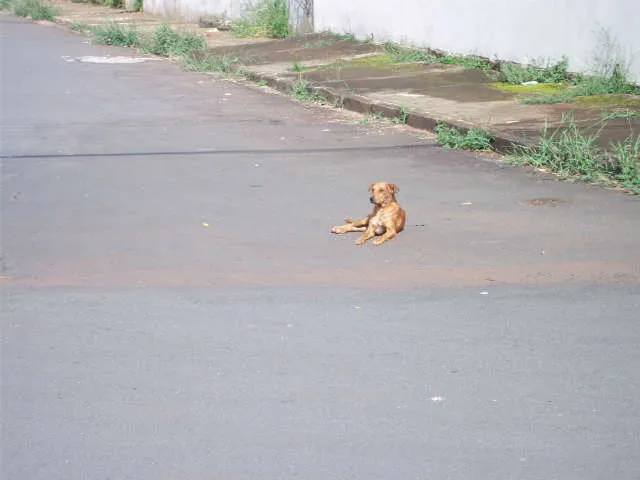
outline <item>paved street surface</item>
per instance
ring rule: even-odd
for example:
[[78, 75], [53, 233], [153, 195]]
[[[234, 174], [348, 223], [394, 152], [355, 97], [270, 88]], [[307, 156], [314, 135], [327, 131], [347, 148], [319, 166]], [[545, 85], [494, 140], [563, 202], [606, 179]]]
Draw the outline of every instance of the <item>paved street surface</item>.
[[[2, 291], [2, 479], [11, 480], [326, 480], [334, 479], [561, 480], [640, 479], [640, 200], [591, 186], [559, 182], [542, 174], [499, 164], [495, 159], [441, 149], [423, 134], [387, 123], [362, 125], [352, 114], [294, 103], [281, 95], [204, 75], [186, 73], [164, 59], [137, 63], [97, 63], [89, 57], [138, 56], [131, 50], [91, 46], [84, 36], [2, 15]], [[397, 183], [408, 218], [407, 230], [382, 247], [352, 245], [356, 236], [329, 234], [330, 226], [369, 210], [367, 186], [378, 179]]]

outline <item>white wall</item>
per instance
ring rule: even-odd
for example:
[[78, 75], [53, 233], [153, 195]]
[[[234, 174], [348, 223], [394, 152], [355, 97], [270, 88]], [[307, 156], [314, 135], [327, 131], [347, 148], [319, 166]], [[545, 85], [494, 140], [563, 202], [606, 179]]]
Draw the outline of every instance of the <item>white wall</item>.
[[239, 15], [245, 0], [144, 0], [144, 10], [150, 13], [171, 17], [174, 16], [197, 21], [201, 15], [210, 14], [226, 14], [231, 17]]
[[460, 54], [474, 53], [485, 57], [529, 63], [535, 58], [560, 59], [564, 54], [568, 57], [572, 71], [589, 71], [604, 27], [619, 45], [631, 67], [631, 75], [640, 82], [640, 0], [345, 0], [315, 0], [314, 13], [316, 31], [328, 30], [353, 33], [363, 38], [372, 34], [376, 40], [405, 42]]

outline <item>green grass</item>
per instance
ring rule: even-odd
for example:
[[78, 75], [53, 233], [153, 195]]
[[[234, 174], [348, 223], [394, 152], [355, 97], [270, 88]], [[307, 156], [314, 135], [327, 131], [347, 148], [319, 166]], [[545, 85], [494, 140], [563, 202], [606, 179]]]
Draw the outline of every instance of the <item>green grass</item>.
[[604, 76], [586, 75], [579, 75], [569, 80], [566, 85], [566, 89], [556, 94], [544, 95], [536, 95], [521, 99], [522, 103], [531, 104], [569, 103], [575, 101], [581, 97], [608, 95], [640, 94], [640, 86], [636, 85], [628, 80], [625, 73], [620, 65], [616, 64], [608, 75]]
[[418, 62], [423, 63], [434, 63], [437, 61], [437, 57], [432, 53], [425, 49], [406, 48], [391, 42], [384, 43], [385, 54], [395, 63], [414, 63]]
[[464, 132], [454, 127], [452, 127], [440, 122], [435, 126], [436, 140], [446, 148], [451, 148], [467, 150], [484, 151], [492, 150], [492, 145], [493, 137], [486, 131], [479, 128], [471, 128]]
[[114, 23], [109, 23], [104, 25], [89, 28], [89, 32], [93, 35], [93, 42], [97, 44], [120, 46], [139, 46], [140, 40], [138, 33], [134, 28], [125, 25]]
[[202, 54], [191, 52], [183, 55], [183, 67], [186, 71], [207, 72], [216, 72], [228, 74], [235, 73], [238, 69], [239, 61], [238, 59], [225, 56], [218, 56], [207, 53]]
[[150, 38], [144, 40], [140, 46], [145, 52], [168, 57], [178, 57], [191, 52], [205, 50], [206, 43], [203, 37], [191, 32], [180, 32], [173, 30], [170, 26], [163, 24], [155, 29]]
[[393, 123], [400, 124], [405, 124], [407, 123], [408, 113], [404, 105], [401, 105], [400, 112], [399, 116], [394, 117], [391, 119]]
[[243, 37], [254, 37], [285, 38], [289, 33], [289, 14], [286, 0], [255, 0], [247, 4], [241, 18], [233, 22], [232, 27], [232, 31], [237, 35]]
[[428, 49], [420, 48], [409, 48], [401, 46], [392, 42], [388, 42], [384, 44], [384, 51], [392, 63], [414, 63], [433, 64], [438, 63], [442, 64], [459, 65], [469, 69], [491, 70], [492, 66], [488, 60], [472, 55], [465, 56], [449, 54], [444, 55], [438, 54]]
[[49, 2], [38, 0], [2, 0], [2, 8], [10, 11], [17, 16], [27, 17], [36, 20], [45, 20], [52, 21], [54, 17], [58, 14], [58, 8]]
[[563, 117], [560, 127], [552, 132], [546, 127], [540, 132], [540, 139], [534, 146], [515, 146], [515, 152], [510, 158], [515, 163], [546, 169], [558, 175], [595, 183], [615, 183], [635, 193], [640, 193], [640, 136], [632, 133], [625, 141], [612, 143], [607, 150], [598, 144], [600, 134], [607, 121], [600, 122], [590, 128], [579, 129], [571, 115]]
[[293, 72], [301, 72], [307, 69], [305, 67], [297, 62], [295, 60], [291, 67], [290, 67], [286, 70]]
[[325, 103], [326, 99], [321, 95], [313, 90], [311, 87], [310, 82], [301, 78], [295, 81], [294, 81], [291, 87], [291, 95], [298, 100], [304, 102], [312, 102]]
[[472, 55], [463, 56], [455, 55], [445, 55], [438, 58], [437, 63], [448, 64], [453, 64], [462, 66], [468, 69], [487, 70], [492, 70], [492, 64], [488, 60]]
[[143, 0], [134, 0], [132, 7], [132, 10], [138, 12], [142, 12], [144, 9], [144, 5]]
[[542, 67], [532, 65], [524, 67], [513, 63], [503, 63], [500, 67], [499, 79], [501, 81], [517, 85], [527, 82], [550, 83], [561, 83], [569, 80], [569, 75], [567, 70], [568, 66], [568, 59], [565, 58], [553, 64]]
[[640, 110], [635, 110], [628, 109], [624, 110], [616, 110], [607, 112], [603, 112], [601, 115], [602, 120], [605, 121], [616, 119], [625, 119], [640, 118]]

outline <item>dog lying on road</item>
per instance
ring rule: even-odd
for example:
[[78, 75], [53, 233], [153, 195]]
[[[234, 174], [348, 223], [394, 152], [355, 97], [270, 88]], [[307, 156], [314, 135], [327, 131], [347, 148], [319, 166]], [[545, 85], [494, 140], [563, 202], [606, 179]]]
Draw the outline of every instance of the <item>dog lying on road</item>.
[[361, 219], [356, 221], [349, 219], [345, 219], [346, 224], [341, 226], [335, 226], [330, 230], [334, 233], [339, 234], [350, 232], [364, 232], [354, 244], [359, 245], [364, 243], [375, 236], [379, 236], [372, 244], [379, 245], [393, 238], [404, 229], [406, 213], [397, 202], [395, 196], [399, 189], [396, 185], [384, 182], [378, 182], [373, 184], [369, 187], [370, 197], [370, 202], [375, 205], [371, 214]]

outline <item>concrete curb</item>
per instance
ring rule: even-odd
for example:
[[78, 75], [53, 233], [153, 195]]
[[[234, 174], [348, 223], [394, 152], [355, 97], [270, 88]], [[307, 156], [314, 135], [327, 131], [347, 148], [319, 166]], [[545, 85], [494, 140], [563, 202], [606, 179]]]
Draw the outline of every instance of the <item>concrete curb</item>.
[[[375, 101], [365, 96], [352, 94], [344, 95], [338, 93], [329, 88], [310, 85], [308, 89], [310, 93], [315, 93], [326, 99], [328, 104], [363, 114], [378, 114], [388, 119], [399, 118], [405, 113], [406, 117], [405, 124], [413, 128], [432, 132], [439, 123], [456, 129], [464, 133], [473, 128], [481, 128], [487, 131], [493, 138], [492, 147], [497, 153], [506, 154], [513, 153], [514, 147], [525, 146], [532, 146], [532, 143], [497, 130], [487, 129], [483, 126], [469, 122], [463, 123], [437, 116], [403, 110], [403, 106]], [[250, 72], [253, 81], [266, 83], [270, 87], [287, 94], [291, 92], [294, 81], [267, 74]]]

